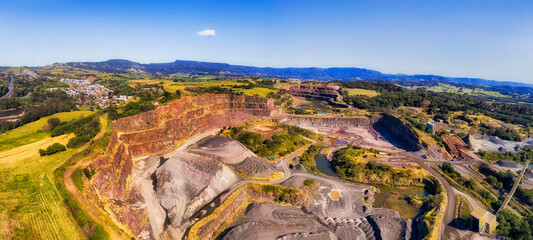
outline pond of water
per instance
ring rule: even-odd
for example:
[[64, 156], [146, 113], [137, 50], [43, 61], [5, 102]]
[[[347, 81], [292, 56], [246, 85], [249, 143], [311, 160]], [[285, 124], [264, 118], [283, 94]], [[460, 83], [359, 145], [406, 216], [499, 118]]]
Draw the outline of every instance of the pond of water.
[[381, 191], [375, 194], [375, 201], [373, 205], [374, 208], [378, 208], [382, 207], [396, 210], [403, 216], [407, 218], [414, 218], [418, 213], [420, 209], [416, 207], [409, 205], [407, 201], [405, 200], [405, 196], [413, 195], [417, 196], [421, 198], [429, 194], [422, 188], [413, 187], [407, 188], [398, 188], [381, 186], [377, 188]]
[[337, 177], [337, 176], [333, 168], [327, 159], [325, 155], [319, 155], [319, 156], [315, 158], [316, 165], [318, 170], [322, 173], [328, 176], [330, 176]]

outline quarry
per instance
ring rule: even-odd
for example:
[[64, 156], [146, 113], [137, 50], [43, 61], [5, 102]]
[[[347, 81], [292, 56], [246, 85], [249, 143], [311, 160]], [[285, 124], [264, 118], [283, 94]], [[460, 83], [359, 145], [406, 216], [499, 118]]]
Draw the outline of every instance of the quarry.
[[[370, 186], [352, 183], [335, 178], [309, 173], [300, 167], [288, 168], [288, 162], [306, 149], [307, 145], [293, 153], [274, 160], [260, 157], [236, 140], [219, 135], [222, 127], [239, 126], [248, 121], [270, 121], [273, 125], [253, 126], [246, 129], [256, 133], [278, 132], [274, 124], [292, 125], [312, 131], [345, 144], [356, 144], [391, 151], [417, 150], [423, 145], [416, 137], [416, 133], [393, 116], [377, 115], [348, 118], [307, 117], [286, 115], [269, 100], [259, 97], [224, 95], [202, 95], [195, 97], [187, 97], [145, 113], [120, 119], [113, 123], [115, 130], [107, 147], [108, 154], [99, 157], [89, 165], [96, 173], [92, 182], [100, 197], [98, 204], [109, 207], [105, 210], [126, 226], [140, 239], [269, 239], [409, 239], [413, 233], [412, 220], [401, 216], [395, 210], [383, 208], [374, 209], [372, 205], [376, 189]], [[279, 202], [278, 191], [292, 193], [289, 198]], [[272, 192], [264, 191], [265, 185], [282, 189]], [[389, 139], [402, 139], [395, 142]], [[306, 183], [312, 180], [312, 186]]]

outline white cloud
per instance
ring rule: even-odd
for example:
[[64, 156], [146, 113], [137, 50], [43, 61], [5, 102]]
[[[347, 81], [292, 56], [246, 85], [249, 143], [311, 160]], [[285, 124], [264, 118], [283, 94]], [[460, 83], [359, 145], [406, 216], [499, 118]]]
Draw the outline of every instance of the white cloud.
[[214, 37], [215, 35], [215, 30], [213, 29], [208, 29], [201, 31], [197, 32], [197, 35], [201, 37]]

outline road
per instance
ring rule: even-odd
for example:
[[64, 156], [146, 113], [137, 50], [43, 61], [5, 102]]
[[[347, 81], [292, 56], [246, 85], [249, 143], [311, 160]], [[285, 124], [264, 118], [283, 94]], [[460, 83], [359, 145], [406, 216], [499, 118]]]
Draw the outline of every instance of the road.
[[14, 79], [12, 75], [10, 75], [10, 82], [8, 88], [9, 90], [7, 94], [1, 97], [0, 98], [0, 99], [9, 98], [13, 95], [14, 85]]

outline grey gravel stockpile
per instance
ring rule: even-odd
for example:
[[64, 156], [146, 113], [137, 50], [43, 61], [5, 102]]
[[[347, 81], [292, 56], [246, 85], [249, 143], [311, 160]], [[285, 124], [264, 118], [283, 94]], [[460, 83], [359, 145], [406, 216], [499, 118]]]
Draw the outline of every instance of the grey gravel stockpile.
[[497, 164], [503, 167], [514, 168], [519, 168], [520, 166], [520, 165], [512, 160], [501, 160], [497, 162]]

